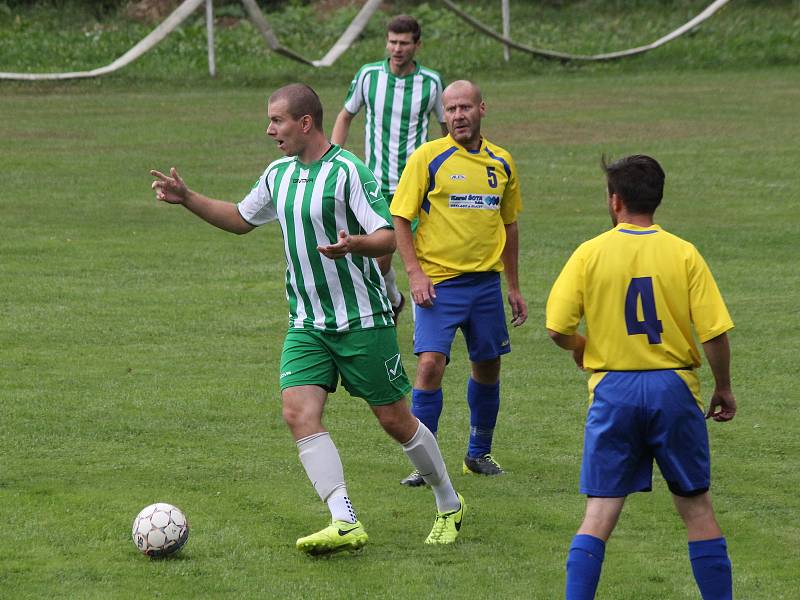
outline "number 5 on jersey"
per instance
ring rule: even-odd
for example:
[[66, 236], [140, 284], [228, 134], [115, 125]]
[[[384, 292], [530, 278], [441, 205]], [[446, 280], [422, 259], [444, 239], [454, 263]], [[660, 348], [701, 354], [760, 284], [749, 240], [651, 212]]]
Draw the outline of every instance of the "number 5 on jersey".
[[[651, 277], [637, 277], [632, 279], [627, 290], [625, 305], [625, 318], [628, 335], [635, 335], [646, 334], [650, 344], [661, 344], [662, 323], [657, 316], [653, 286]], [[643, 319], [639, 321], [637, 309], [641, 301], [641, 312]]]
[[495, 172], [495, 167], [491, 166], [486, 166], [487, 173], [487, 177], [488, 183], [491, 188], [496, 188], [498, 184], [498, 180], [497, 175]]

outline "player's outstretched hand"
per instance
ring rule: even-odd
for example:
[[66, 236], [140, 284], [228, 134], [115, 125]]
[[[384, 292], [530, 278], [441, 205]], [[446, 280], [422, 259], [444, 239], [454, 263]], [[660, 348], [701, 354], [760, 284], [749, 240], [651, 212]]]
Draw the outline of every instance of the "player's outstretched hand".
[[509, 291], [508, 296], [508, 302], [512, 311], [512, 316], [511, 323], [513, 327], [517, 327], [523, 324], [527, 319], [528, 314], [526, 302], [519, 291]]
[[706, 414], [706, 419], [710, 418], [719, 422], [724, 422], [732, 420], [736, 413], [737, 407], [735, 398], [731, 390], [715, 390], [710, 401], [708, 412]]
[[151, 170], [150, 175], [156, 178], [153, 182], [151, 186], [156, 193], [156, 198], [160, 201], [167, 202], [173, 204], [182, 204], [186, 201], [189, 191], [186, 185], [174, 167], [172, 167], [168, 176], [156, 170]]
[[436, 296], [435, 288], [431, 280], [421, 269], [418, 273], [409, 274], [409, 286], [411, 295], [414, 303], [421, 307], [428, 308], [432, 307]]
[[337, 243], [324, 246], [317, 246], [317, 250], [326, 257], [334, 260], [337, 259], [342, 258], [352, 251], [352, 237], [343, 230], [341, 230], [338, 235], [338, 239]]

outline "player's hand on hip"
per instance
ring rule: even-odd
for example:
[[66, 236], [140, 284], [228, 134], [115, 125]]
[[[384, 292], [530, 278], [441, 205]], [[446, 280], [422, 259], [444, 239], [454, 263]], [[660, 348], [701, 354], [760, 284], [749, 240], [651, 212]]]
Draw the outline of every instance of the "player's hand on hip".
[[512, 316], [511, 323], [513, 327], [517, 327], [523, 324], [527, 319], [528, 313], [527, 306], [521, 294], [517, 291], [510, 291], [508, 294], [508, 302], [512, 311]]
[[338, 239], [337, 243], [324, 246], [317, 246], [317, 250], [326, 257], [334, 260], [345, 257], [348, 253], [352, 252], [352, 237], [343, 230], [339, 230]]
[[430, 278], [422, 272], [420, 272], [409, 276], [409, 282], [410, 292], [414, 303], [421, 307], [426, 308], [432, 307], [436, 296], [435, 288]]
[[710, 418], [719, 422], [725, 422], [733, 419], [737, 411], [736, 400], [731, 390], [715, 390], [710, 401], [708, 410], [706, 414], [706, 419]]
[[189, 192], [188, 188], [174, 167], [172, 167], [168, 176], [156, 170], [151, 170], [149, 174], [157, 179], [150, 186], [156, 193], [156, 197], [158, 200], [174, 204], [181, 204], [186, 201]]
[[585, 370], [583, 362], [584, 360], [585, 347], [586, 341], [584, 337], [579, 335], [576, 335], [574, 348], [572, 350], [572, 357], [577, 367], [582, 370]]

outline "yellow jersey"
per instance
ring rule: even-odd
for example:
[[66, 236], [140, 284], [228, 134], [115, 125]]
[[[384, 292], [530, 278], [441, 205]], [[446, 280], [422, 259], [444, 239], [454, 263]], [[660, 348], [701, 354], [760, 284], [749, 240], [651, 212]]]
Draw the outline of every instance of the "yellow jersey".
[[573, 334], [584, 316], [586, 328], [585, 368], [597, 371], [651, 370], [696, 367], [702, 363], [692, 333], [692, 325], [701, 343], [717, 337], [734, 326], [718, 288], [704, 259], [693, 245], [655, 225], [646, 228], [620, 222], [615, 228], [584, 243], [573, 253], [551, 289], [546, 308], [546, 328], [567, 335]]
[[521, 199], [515, 163], [508, 152], [483, 138], [478, 152], [468, 151], [449, 136], [425, 143], [415, 150], [406, 163], [390, 207], [392, 215], [412, 221], [419, 218], [415, 241], [416, 254], [422, 268], [434, 284], [465, 273], [503, 271], [501, 256], [506, 242], [505, 225], [514, 223], [521, 208]]

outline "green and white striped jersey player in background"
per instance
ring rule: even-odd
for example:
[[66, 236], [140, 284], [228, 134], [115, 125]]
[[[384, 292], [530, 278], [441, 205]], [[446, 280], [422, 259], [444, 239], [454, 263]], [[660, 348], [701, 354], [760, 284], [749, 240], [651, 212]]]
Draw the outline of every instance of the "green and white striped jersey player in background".
[[[390, 204], [407, 159], [414, 150], [428, 140], [430, 118], [434, 116], [440, 125], [442, 136], [447, 134], [441, 99], [444, 84], [438, 73], [421, 65], [413, 59], [420, 46], [421, 28], [413, 17], [402, 15], [392, 19], [387, 26], [387, 59], [362, 66], [352, 80], [343, 108], [337, 117], [331, 136], [332, 142], [343, 146], [346, 141], [352, 119], [364, 106], [366, 115], [365, 132], [365, 162], [380, 183], [382, 192]], [[377, 259], [386, 282], [387, 294], [397, 317], [405, 302], [396, 285], [396, 276], [391, 264], [392, 254]]]
[[384, 430], [401, 445], [407, 457], [432, 488], [437, 508], [434, 524], [425, 544], [450, 544], [457, 541], [466, 507], [461, 496], [454, 490], [434, 435], [412, 414], [404, 397], [411, 388], [401, 362], [391, 311], [375, 258], [394, 252], [396, 240], [387, 203], [374, 176], [358, 158], [329, 142], [322, 129], [323, 108], [317, 93], [305, 84], [290, 84], [271, 94], [268, 105], [269, 124], [267, 131], [285, 157], [271, 163], [250, 192], [238, 205], [205, 196], [188, 188], [174, 167], [168, 175], [154, 170], [152, 186], [159, 201], [181, 205], [215, 227], [238, 234], [248, 233], [258, 226], [278, 219], [282, 229], [287, 270], [286, 281], [291, 318], [281, 354], [280, 385], [283, 417], [294, 438], [301, 463], [318, 496], [330, 509], [331, 522], [326, 528], [296, 540], [297, 549], [308, 554], [319, 555], [362, 548], [369, 538], [349, 498], [339, 453], [322, 420], [327, 397], [340, 383], [351, 395], [365, 399]]

